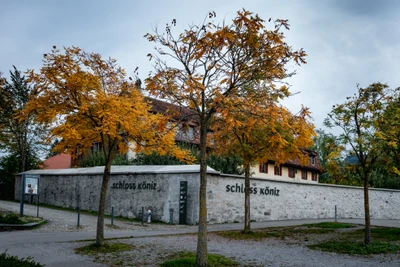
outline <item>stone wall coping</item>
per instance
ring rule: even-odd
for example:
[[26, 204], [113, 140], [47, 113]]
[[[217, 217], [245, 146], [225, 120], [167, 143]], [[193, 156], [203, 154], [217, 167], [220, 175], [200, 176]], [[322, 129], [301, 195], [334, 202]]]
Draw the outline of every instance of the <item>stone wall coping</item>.
[[[363, 188], [364, 187], [343, 185], [329, 184], [312, 182], [300, 181], [281, 180], [270, 178], [250, 177], [250, 181], [268, 181], [272, 182], [285, 183], [310, 186], [334, 187], [339, 188], [343, 188], [359, 190], [363, 190]], [[244, 176], [240, 175], [222, 174], [218, 177], [221, 178], [235, 178], [244, 180]], [[369, 190], [380, 191], [396, 192], [400, 192], [400, 190], [395, 189], [377, 188], [373, 188], [369, 187]]]
[[[200, 165], [144, 165], [136, 166], [131, 165], [127, 166], [111, 166], [111, 175], [120, 174], [132, 174], [139, 173], [144, 174], [148, 173], [152, 174], [173, 173], [200, 173]], [[104, 166], [95, 166], [97, 167], [81, 168], [55, 169], [46, 169], [30, 170], [19, 174], [19, 175], [24, 174], [55, 175], [99, 175], [103, 174], [104, 170]], [[216, 171], [210, 167], [207, 167], [207, 173], [210, 174], [219, 175], [221, 172]]]

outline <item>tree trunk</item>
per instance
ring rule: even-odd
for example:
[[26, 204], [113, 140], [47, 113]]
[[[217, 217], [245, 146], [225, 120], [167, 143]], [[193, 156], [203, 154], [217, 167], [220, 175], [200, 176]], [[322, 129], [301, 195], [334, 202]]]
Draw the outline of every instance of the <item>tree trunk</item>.
[[24, 128], [22, 144], [21, 157], [21, 167], [22, 171], [27, 171], [27, 165], [26, 167], [27, 157], [27, 130], [25, 126], [26, 126], [26, 122], [24, 122]]
[[364, 186], [364, 200], [365, 220], [365, 237], [364, 242], [367, 246], [368, 245], [371, 243], [371, 232], [370, 217], [369, 200], [368, 181], [368, 174], [364, 173], [363, 172]]
[[100, 199], [98, 213], [97, 229], [96, 236], [96, 245], [103, 246], [104, 244], [104, 219], [106, 200], [109, 179], [110, 177], [110, 171], [111, 167], [112, 159], [111, 159], [107, 157], [106, 165], [105, 165], [102, 182], [100, 194]]
[[200, 181], [199, 204], [199, 217], [198, 234], [198, 238], [196, 258], [196, 265], [201, 267], [208, 266], [208, 259], [207, 236], [207, 201], [206, 197], [207, 175], [206, 148], [207, 130], [206, 125], [203, 121], [200, 126]]
[[249, 163], [245, 163], [245, 207], [245, 215], [244, 228], [243, 232], [245, 233], [249, 233], [251, 232], [250, 223], [251, 225], [250, 218], [250, 165]]

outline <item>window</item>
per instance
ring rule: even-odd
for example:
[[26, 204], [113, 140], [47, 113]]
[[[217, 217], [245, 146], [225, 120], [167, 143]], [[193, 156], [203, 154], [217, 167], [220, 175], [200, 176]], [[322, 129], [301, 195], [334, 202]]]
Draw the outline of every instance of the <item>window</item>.
[[194, 139], [194, 127], [190, 126], [187, 130], [186, 135], [187, 133], [187, 138], [191, 140]]
[[289, 166], [288, 171], [288, 176], [291, 178], [295, 178], [295, 169], [294, 168], [290, 168]]
[[318, 176], [317, 173], [313, 172], [312, 173], [312, 181], [317, 181], [318, 180]]
[[307, 171], [306, 170], [302, 170], [302, 178], [303, 180], [307, 180]]
[[282, 175], [282, 171], [280, 166], [274, 166], [274, 174], [277, 175], [281, 176]]
[[190, 126], [183, 126], [185, 127], [180, 127], [177, 132], [177, 135], [178, 139], [183, 140], [193, 140], [194, 138], [194, 127]]
[[268, 163], [261, 163], [259, 166], [259, 172], [262, 173], [268, 173]]
[[315, 156], [310, 156], [310, 160], [312, 165], [315, 165]]
[[100, 142], [94, 142], [93, 145], [92, 151], [95, 152], [100, 151], [102, 148], [102, 143]]

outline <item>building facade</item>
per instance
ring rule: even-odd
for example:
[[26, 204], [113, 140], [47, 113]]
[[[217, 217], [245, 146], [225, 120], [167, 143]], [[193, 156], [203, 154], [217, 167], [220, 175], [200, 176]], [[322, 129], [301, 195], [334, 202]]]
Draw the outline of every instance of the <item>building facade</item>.
[[[286, 162], [280, 166], [276, 166], [273, 161], [270, 161], [257, 164], [251, 168], [251, 174], [255, 178], [305, 182], [318, 183], [319, 177], [322, 172], [322, 168], [318, 156], [317, 152], [307, 149], [302, 149], [303, 153], [307, 154], [310, 159], [309, 164], [302, 166], [298, 160], [294, 160]], [[195, 113], [190, 109], [152, 98], [146, 98], [150, 103], [152, 107], [151, 112], [164, 114], [172, 117], [171, 123], [177, 126], [176, 142], [186, 144], [193, 147], [197, 147], [200, 142], [200, 137], [199, 120]], [[128, 159], [132, 159], [136, 157], [134, 150], [135, 144], [130, 142], [129, 146], [131, 148], [126, 155]], [[98, 142], [93, 144], [92, 151], [101, 151], [102, 147], [102, 144]], [[50, 169], [68, 168], [64, 165], [51, 164]], [[59, 156], [55, 156], [55, 157], [47, 159], [47, 162], [59, 162]], [[79, 157], [78, 160], [73, 160], [69, 163], [70, 167], [79, 165]], [[208, 147], [208, 152], [212, 151], [212, 147]], [[211, 130], [208, 134], [212, 135]], [[44, 167], [46, 168], [46, 163]]]
[[303, 153], [307, 154], [309, 158], [309, 161], [307, 165], [302, 165], [296, 160], [289, 161], [279, 166], [278, 166], [272, 161], [265, 162], [261, 163], [257, 166], [253, 166], [251, 169], [252, 177], [273, 179], [280, 180], [288, 181], [307, 182], [318, 183], [319, 177], [322, 171], [322, 168], [318, 156], [316, 152], [311, 150], [303, 149]]

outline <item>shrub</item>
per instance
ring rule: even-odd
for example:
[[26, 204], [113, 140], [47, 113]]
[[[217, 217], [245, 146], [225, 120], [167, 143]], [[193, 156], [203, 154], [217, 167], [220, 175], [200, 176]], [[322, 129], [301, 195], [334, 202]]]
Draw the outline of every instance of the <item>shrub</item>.
[[6, 253], [8, 252], [6, 251], [1, 254], [0, 255], [0, 267], [42, 267], [46, 265], [43, 265], [34, 261], [32, 257], [22, 258], [20, 259], [16, 256], [12, 256]]

